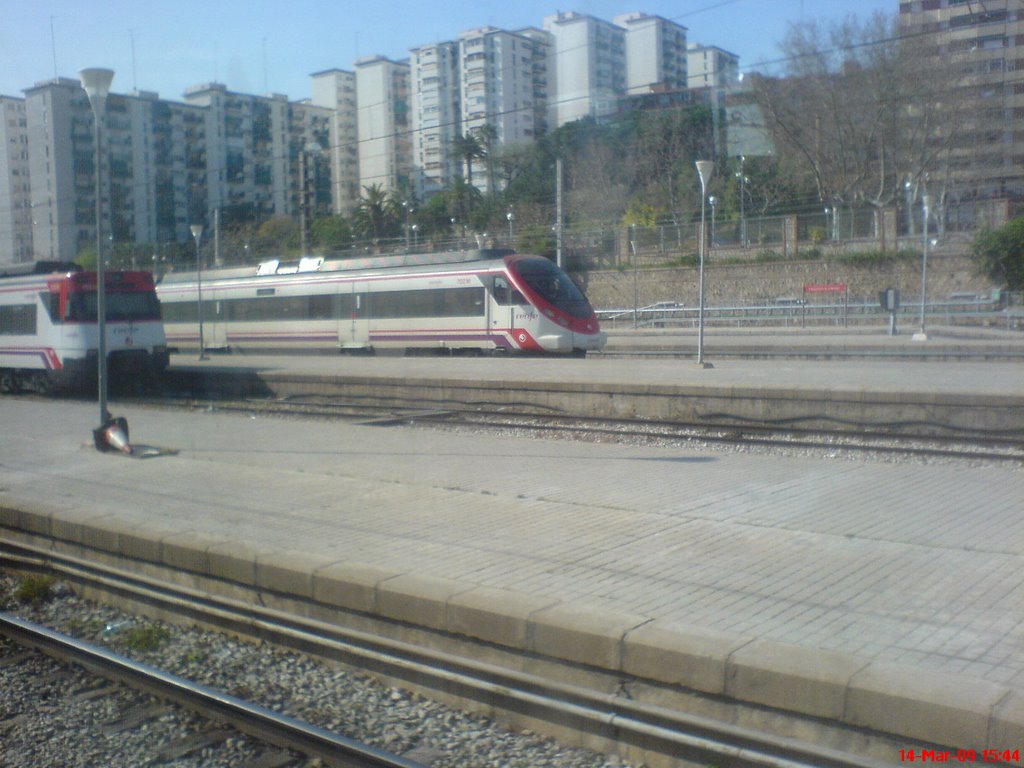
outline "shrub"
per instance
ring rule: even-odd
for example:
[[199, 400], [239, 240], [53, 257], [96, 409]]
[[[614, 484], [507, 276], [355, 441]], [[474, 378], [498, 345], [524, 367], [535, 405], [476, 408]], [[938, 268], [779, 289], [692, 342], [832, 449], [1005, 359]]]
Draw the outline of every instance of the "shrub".
[[981, 271], [998, 284], [1012, 291], [1024, 290], [1024, 217], [1018, 217], [999, 229], [982, 232], [975, 238], [972, 249], [973, 255]]
[[886, 265], [901, 261], [911, 261], [920, 260], [921, 254], [915, 251], [905, 249], [897, 251], [876, 250], [845, 253], [839, 253], [832, 257], [837, 261], [847, 264], [861, 266], [877, 266]]

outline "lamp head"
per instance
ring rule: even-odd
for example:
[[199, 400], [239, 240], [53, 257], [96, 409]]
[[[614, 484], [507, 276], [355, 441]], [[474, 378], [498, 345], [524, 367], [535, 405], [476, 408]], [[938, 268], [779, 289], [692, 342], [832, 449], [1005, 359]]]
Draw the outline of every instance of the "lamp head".
[[706, 160], [698, 160], [696, 164], [702, 187], [706, 187], [707, 182], [714, 170], [714, 162]]
[[103, 111], [106, 98], [109, 92], [114, 74], [113, 70], [102, 68], [87, 68], [80, 71], [80, 82], [87, 95], [94, 110], [98, 113]]

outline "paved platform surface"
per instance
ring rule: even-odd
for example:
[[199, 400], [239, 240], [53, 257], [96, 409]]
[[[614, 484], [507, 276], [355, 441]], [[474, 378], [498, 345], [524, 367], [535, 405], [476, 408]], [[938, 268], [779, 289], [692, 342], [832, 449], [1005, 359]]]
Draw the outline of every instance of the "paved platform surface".
[[[904, 325], [898, 334], [890, 335], [886, 326], [806, 326], [796, 323], [787, 326], [750, 326], [738, 327], [716, 326], [705, 330], [705, 356], [711, 359], [716, 355], [727, 357], [760, 354], [776, 356], [834, 356], [838, 358], [860, 356], [913, 359], [1003, 357], [1016, 361], [1024, 356], [1024, 329], [1019, 327], [930, 325], [927, 329], [927, 341], [915, 340], [918, 324]], [[647, 351], [680, 351], [696, 354], [697, 331], [694, 327], [634, 328], [625, 322], [603, 325], [608, 335], [607, 352], [616, 353], [624, 350]]]
[[[765, 360], [716, 359], [712, 353], [707, 358], [713, 367], [699, 369], [692, 360], [615, 358], [579, 359], [537, 358], [450, 358], [386, 356], [296, 355], [274, 356], [211, 352], [204, 361], [195, 354], [175, 354], [170, 358], [173, 369], [201, 368], [205, 370], [251, 368], [262, 372], [275, 371], [321, 375], [452, 378], [515, 381], [598, 382], [640, 384], [668, 384], [688, 387], [859, 392], [955, 393], [1020, 397], [1024, 402], [1024, 362], [938, 361], [894, 359], [860, 360], [810, 360], [778, 358]], [[724, 346], [755, 343], [769, 349], [786, 349], [812, 343], [860, 349], [890, 337], [867, 334], [790, 334], [774, 331], [719, 334], [710, 343]], [[976, 350], [996, 344], [1001, 348], [1024, 350], [1024, 334], [996, 334], [994, 343], [987, 334], [968, 338], [962, 343]], [[664, 333], [640, 334], [649, 343], [658, 343]], [[907, 337], [897, 337], [894, 347], [914, 347]]]
[[[71, 517], [103, 515], [135, 531], [198, 532], [265, 551], [292, 550], [325, 560], [365, 563], [419, 576], [440, 577], [743, 635], [968, 676], [1014, 687], [1024, 686], [1024, 469], [893, 465], [860, 460], [781, 458], [687, 448], [634, 447], [225, 415], [111, 407], [130, 422], [132, 442], [178, 449], [177, 455], [135, 460], [94, 451], [90, 434], [97, 421], [95, 404], [7, 398], [0, 400], [0, 508], [58, 508]], [[964, 372], [977, 388], [998, 387], [1000, 376]], [[682, 376], [709, 374], [678, 366]], [[592, 375], [592, 361], [574, 361]], [[502, 361], [533, 366], [545, 361]], [[727, 365], [710, 374], [729, 375]]]

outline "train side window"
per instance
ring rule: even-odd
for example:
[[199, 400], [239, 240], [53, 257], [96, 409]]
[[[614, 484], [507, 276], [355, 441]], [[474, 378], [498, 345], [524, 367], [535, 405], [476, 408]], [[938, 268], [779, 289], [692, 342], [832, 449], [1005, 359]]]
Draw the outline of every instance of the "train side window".
[[501, 276], [496, 276], [494, 279], [493, 295], [496, 303], [501, 306], [509, 306], [511, 299], [511, 289], [506, 279]]
[[52, 324], [58, 324], [63, 322], [60, 311], [60, 293], [41, 292], [39, 295], [43, 306], [46, 310]]
[[521, 292], [516, 289], [511, 287], [506, 278], [502, 276], [495, 276], [493, 293], [496, 303], [501, 306], [505, 306], [514, 305], [519, 306], [526, 305], [527, 302]]
[[33, 335], [37, 332], [36, 305], [8, 305], [0, 307], [0, 335]]

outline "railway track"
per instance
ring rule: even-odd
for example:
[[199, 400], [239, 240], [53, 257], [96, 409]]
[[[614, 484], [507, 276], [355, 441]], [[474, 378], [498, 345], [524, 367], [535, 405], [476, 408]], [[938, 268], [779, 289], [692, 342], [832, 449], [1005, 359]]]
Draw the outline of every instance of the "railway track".
[[[430, 649], [378, 635], [328, 624], [143, 576], [38, 547], [0, 538], [0, 567], [23, 571], [44, 569], [63, 579], [177, 616], [184, 622], [214, 626], [328, 659], [390, 679], [406, 680], [418, 688], [434, 689], [502, 711], [522, 713], [596, 737], [671, 757], [679, 765], [757, 768], [879, 768], [885, 762], [633, 700], [627, 695], [610, 694]], [[34, 628], [12, 617], [0, 614], [0, 633], [142, 689], [162, 699], [175, 702], [275, 744], [320, 757], [329, 765], [415, 768], [419, 764], [369, 749], [324, 731], [136, 663], [121, 660], [101, 649], [70, 641], [49, 630]]]
[[516, 430], [538, 436], [558, 436], [572, 439], [647, 442], [668, 442], [799, 451], [869, 453], [895, 458], [951, 459], [1000, 463], [1024, 463], [1024, 437], [1014, 432], [982, 438], [953, 436], [910, 437], [893, 429], [867, 426], [856, 432], [845, 429], [833, 431], [801, 429], [797, 420], [780, 420], [774, 423], [714, 426], [667, 422], [568, 417], [552, 413], [518, 412], [484, 403], [397, 403], [392, 406], [315, 395], [268, 399], [211, 399], [177, 398], [135, 401], [145, 405], [247, 413], [270, 416], [342, 419], [377, 426], [412, 424], [491, 431]]
[[[261, 741], [324, 761], [328, 765], [346, 768], [425, 768], [422, 764], [377, 749], [240, 699], [170, 674], [6, 613], [0, 613], [0, 633], [23, 646], [41, 651], [59, 662], [65, 670], [70, 666], [80, 667], [114, 685], [94, 685], [79, 681], [75, 702], [101, 695], [116, 695], [122, 685], [148, 695], [161, 702], [171, 702], [208, 720], [228, 725]], [[221, 728], [206, 728], [172, 742], [153, 744], [149, 764], [167, 762], [226, 740], [231, 731]], [[118, 704], [125, 715], [98, 726], [97, 730], [109, 736], [150, 721], [170, 711], [168, 707], [137, 696]], [[284, 766], [296, 764], [296, 756], [270, 750], [251, 764]], [[34, 663], [30, 653], [8, 657], [7, 663]], [[22, 713], [12, 716], [18, 728], [33, 715]]]

